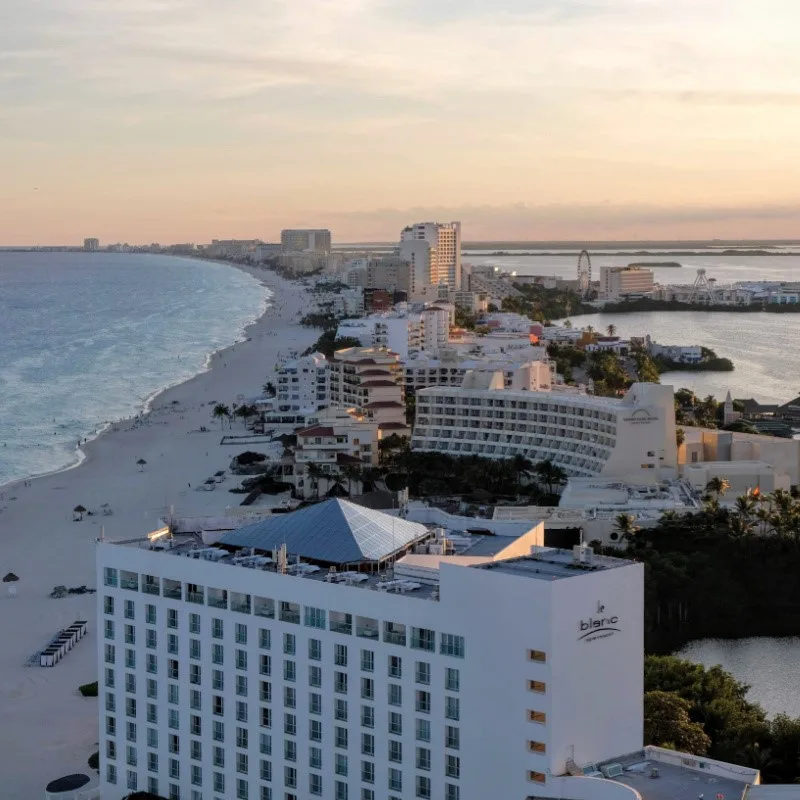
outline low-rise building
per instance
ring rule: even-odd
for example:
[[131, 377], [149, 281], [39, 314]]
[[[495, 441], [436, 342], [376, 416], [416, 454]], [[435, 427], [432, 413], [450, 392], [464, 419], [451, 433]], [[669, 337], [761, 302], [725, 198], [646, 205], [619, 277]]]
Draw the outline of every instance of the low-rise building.
[[86, 238], [84, 240], [83, 247], [84, 251], [91, 252], [98, 251], [100, 246], [99, 239], [95, 238]]
[[555, 375], [555, 363], [538, 361], [520, 360], [508, 356], [504, 358], [492, 357], [482, 357], [463, 358], [456, 351], [446, 350], [437, 358], [427, 357], [423, 354], [417, 357], [411, 358], [403, 364], [406, 390], [415, 392], [421, 389], [433, 386], [444, 386], [461, 387], [467, 372], [490, 373], [502, 372], [505, 388], [511, 388], [515, 381], [515, 376], [519, 370], [527, 368], [534, 376], [533, 382], [538, 390], [550, 390], [556, 382]]
[[327, 229], [283, 229], [281, 233], [281, 246], [284, 253], [314, 252], [328, 255], [332, 249], [331, 232]]
[[661, 357], [678, 363], [691, 364], [701, 363], [703, 356], [703, 348], [699, 345], [658, 345], [648, 334], [645, 338], [645, 346], [650, 355], [654, 357]]
[[306, 356], [290, 358], [281, 361], [276, 370], [276, 383], [275, 410], [279, 412], [316, 410], [328, 404], [327, 363], [324, 354], [317, 352]]
[[588, 477], [599, 475], [614, 477], [637, 483], [676, 478], [678, 467], [673, 392], [671, 387], [644, 383], [635, 383], [621, 399], [583, 395], [579, 393], [506, 390], [501, 372], [499, 380], [488, 387], [438, 387], [419, 390], [416, 401], [416, 423], [412, 438], [412, 449], [462, 455], [475, 454], [492, 458], [510, 458], [519, 454], [535, 462], [548, 460], [564, 469], [569, 476]]
[[[351, 288], [341, 291], [332, 297], [332, 312], [338, 317], [357, 317], [363, 315], [365, 311], [365, 297], [363, 288]], [[349, 334], [337, 334], [340, 336]]]

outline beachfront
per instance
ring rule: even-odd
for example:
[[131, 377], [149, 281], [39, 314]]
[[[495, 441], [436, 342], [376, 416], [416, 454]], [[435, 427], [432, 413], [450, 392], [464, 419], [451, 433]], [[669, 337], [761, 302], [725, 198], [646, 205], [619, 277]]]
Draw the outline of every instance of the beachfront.
[[[97, 680], [96, 594], [49, 598], [54, 585], [95, 587], [94, 546], [103, 525], [108, 539], [134, 538], [156, 527], [160, 516], [172, 505], [178, 514], [208, 514], [239, 503], [242, 497], [226, 492], [239, 481], [230, 478], [214, 492], [197, 491], [199, 485], [217, 470], [227, 470], [232, 457], [245, 448], [220, 444], [222, 432], [211, 414], [215, 402], [232, 404], [240, 394], [248, 398], [260, 394], [262, 385], [272, 376], [279, 353], [293, 347], [301, 350], [315, 341], [318, 332], [297, 325], [299, 317], [308, 310], [309, 298], [302, 288], [262, 269], [246, 269], [275, 293], [265, 314], [245, 332], [248, 339], [214, 355], [206, 372], [157, 396], [147, 416], [121, 422], [86, 446], [86, 460], [74, 469], [2, 487], [0, 506], [0, 576], [13, 571], [19, 578], [16, 597], [9, 596], [4, 585], [0, 595], [0, 772], [3, 777], [3, 800], [28, 800], [42, 796], [46, 782], [63, 774], [88, 771], [86, 760], [97, 748], [97, 699], [80, 697], [78, 685]], [[25, 665], [61, 629], [79, 619], [88, 620], [88, 635], [53, 669]], [[80, 505], [97, 513], [74, 522], [73, 508]], [[234, 422], [232, 433], [243, 432], [241, 422]], [[102, 505], [108, 504], [113, 514], [103, 516]], [[140, 458], [147, 462], [141, 469], [136, 463]]]

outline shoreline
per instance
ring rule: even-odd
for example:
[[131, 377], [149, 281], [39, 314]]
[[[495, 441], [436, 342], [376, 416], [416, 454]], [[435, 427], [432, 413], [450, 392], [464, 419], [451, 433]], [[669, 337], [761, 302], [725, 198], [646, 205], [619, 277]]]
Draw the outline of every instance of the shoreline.
[[[153, 395], [146, 412], [113, 423], [80, 448], [85, 456], [78, 465], [6, 484], [0, 491], [0, 575], [12, 571], [20, 577], [15, 598], [0, 589], [0, 636], [5, 644], [0, 650], [0, 771], [4, 776], [3, 800], [24, 800], [41, 795], [46, 782], [58, 776], [87, 770], [86, 758], [97, 749], [98, 699], [80, 697], [77, 686], [97, 679], [97, 644], [104, 631], [97, 621], [97, 602], [102, 593], [50, 599], [54, 585], [96, 587], [95, 542], [103, 533], [109, 541], [141, 537], [158, 526], [158, 519], [172, 507], [179, 516], [217, 516], [241, 501], [241, 496], [228, 492], [241, 478], [227, 478], [212, 491], [201, 490], [205, 479], [219, 470], [228, 470], [231, 459], [244, 448], [220, 443], [223, 435], [230, 435], [227, 420], [223, 431], [211, 415], [213, 404], [258, 396], [265, 381], [273, 379], [278, 356], [290, 349], [302, 350], [315, 340], [319, 332], [299, 326], [299, 319], [313, 300], [303, 287], [262, 269], [231, 265], [245, 271], [273, 292], [263, 314], [246, 327], [237, 341], [210, 354], [206, 369]], [[89, 620], [88, 642], [81, 642], [54, 668], [26, 667], [28, 658], [43, 647], [57, 631], [78, 619]], [[75, 522], [72, 508], [79, 504], [94, 512]], [[233, 434], [245, 432], [242, 421], [232, 422]], [[142, 471], [135, 462], [142, 457], [147, 462]]]
[[258, 315], [243, 325], [237, 339], [232, 343], [206, 353], [201, 369], [188, 377], [180, 379], [154, 390], [146, 396], [134, 415], [98, 423], [96, 430], [77, 440], [73, 449], [74, 456], [77, 460], [51, 470], [35, 473], [0, 483], [0, 492], [11, 491], [28, 482], [76, 469], [86, 462], [89, 456], [88, 446], [103, 436], [114, 431], [114, 426], [134, 421], [150, 414], [154, 404], [161, 395], [186, 383], [211, 370], [214, 357], [248, 340], [248, 331], [259, 323], [268, 312], [275, 298], [276, 289], [270, 286], [263, 276], [255, 274], [257, 268], [250, 268], [224, 261], [213, 261], [206, 259], [191, 259], [212, 264], [220, 264], [238, 269], [251, 277], [270, 293], [264, 298]]

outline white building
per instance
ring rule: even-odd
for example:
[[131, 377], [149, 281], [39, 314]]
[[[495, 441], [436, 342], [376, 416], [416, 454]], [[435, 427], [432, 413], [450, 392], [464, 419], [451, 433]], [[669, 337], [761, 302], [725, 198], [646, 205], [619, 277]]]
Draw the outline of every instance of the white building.
[[[468, 372], [487, 373], [491, 376], [502, 371], [505, 389], [516, 385], [535, 385], [537, 391], [550, 391], [555, 383], [555, 364], [547, 362], [519, 360], [507, 357], [461, 358], [451, 351], [443, 358], [430, 358], [421, 356], [409, 359], [404, 365], [404, 372], [406, 389], [414, 391], [434, 386], [461, 387], [465, 376]], [[529, 377], [522, 381], [520, 373], [527, 369]]]
[[411, 264], [410, 284], [412, 297], [424, 296], [427, 288], [445, 284], [451, 290], [461, 289], [461, 222], [441, 223], [425, 222], [409, 226], [402, 231], [399, 252], [400, 259]]
[[84, 251], [91, 252], [95, 252], [99, 250], [99, 239], [95, 238], [86, 238], [84, 240], [83, 247]]
[[401, 360], [407, 359], [409, 354], [418, 352], [424, 348], [423, 321], [422, 315], [391, 312], [385, 312], [358, 319], [344, 319], [340, 321], [337, 330], [337, 338], [349, 337], [359, 340], [363, 347], [388, 349], [398, 354]]
[[276, 256], [281, 253], [281, 245], [277, 243], [260, 243], [255, 246], [254, 253], [254, 260], [260, 262]]
[[285, 360], [277, 367], [275, 409], [279, 412], [316, 410], [328, 404], [327, 361], [322, 353], [317, 352], [309, 355]]
[[[339, 317], [356, 316], [363, 314], [365, 310], [365, 305], [364, 292], [363, 288], [352, 287], [341, 291], [332, 297], [332, 309], [334, 314]], [[348, 286], [349, 284], [349, 275], [348, 277]]]
[[660, 345], [653, 341], [648, 334], [645, 338], [645, 346], [652, 357], [662, 357], [675, 362], [692, 364], [701, 362], [703, 358], [702, 349], [701, 345]]
[[493, 458], [508, 458], [519, 454], [535, 462], [549, 460], [561, 467], [572, 477], [613, 476], [633, 482], [649, 482], [676, 477], [678, 464], [672, 387], [642, 383], [633, 384], [623, 399], [588, 396], [582, 394], [505, 390], [502, 375], [495, 388], [439, 387], [419, 390], [416, 401], [416, 423], [412, 437], [412, 449], [462, 455], [475, 454]]
[[654, 288], [654, 275], [652, 270], [646, 268], [629, 266], [624, 267], [614, 266], [601, 266], [600, 271], [600, 289], [599, 293], [600, 299], [613, 302], [626, 298], [642, 297], [651, 293]]

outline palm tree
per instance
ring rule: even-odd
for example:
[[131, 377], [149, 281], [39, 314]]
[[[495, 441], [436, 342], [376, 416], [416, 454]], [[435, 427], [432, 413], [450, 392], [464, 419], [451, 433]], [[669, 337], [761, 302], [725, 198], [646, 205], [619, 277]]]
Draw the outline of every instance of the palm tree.
[[267, 381], [262, 387], [265, 395], [273, 398], [276, 394], [276, 390], [275, 386], [271, 381]]
[[307, 466], [306, 471], [306, 475], [315, 493], [315, 499], [319, 500], [319, 492], [320, 488], [319, 483], [320, 479], [327, 476], [324, 470], [315, 462], [310, 462]]
[[539, 480], [547, 485], [549, 494], [554, 494], [554, 487], [565, 482], [567, 475], [563, 469], [549, 460], [544, 460], [536, 464], [533, 469]]
[[618, 535], [621, 540], [629, 543], [634, 540], [636, 534], [640, 529], [635, 523], [635, 516], [625, 513], [621, 513], [616, 516], [614, 526], [614, 530]]
[[517, 454], [514, 457], [512, 462], [518, 485], [518, 490], [522, 483], [522, 476], [528, 477], [533, 469], [533, 465], [531, 461], [524, 456]]
[[224, 421], [227, 417], [229, 420], [231, 413], [229, 408], [226, 404], [219, 403], [213, 408], [212, 414], [213, 418], [220, 420], [221, 430], [224, 426]]
[[352, 496], [352, 486], [353, 482], [359, 482], [363, 479], [361, 466], [357, 464], [345, 464], [342, 469], [342, 473], [347, 482], [348, 490], [348, 494]]
[[728, 480], [719, 476], [716, 476], [709, 480], [705, 488], [706, 492], [714, 495], [714, 499], [718, 502], [721, 497], [731, 488], [730, 484]]
[[611, 337], [615, 336], [616, 332], [616, 328], [614, 324], [609, 324], [606, 329], [608, 336]]

